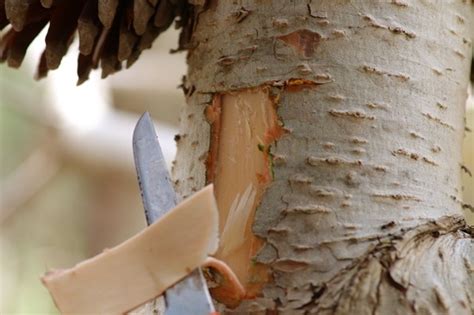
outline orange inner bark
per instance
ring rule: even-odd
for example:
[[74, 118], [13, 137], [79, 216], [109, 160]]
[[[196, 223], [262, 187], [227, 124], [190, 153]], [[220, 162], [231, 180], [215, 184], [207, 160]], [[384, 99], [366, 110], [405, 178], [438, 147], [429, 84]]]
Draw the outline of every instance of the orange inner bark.
[[217, 95], [212, 105], [208, 107], [206, 114], [212, 125], [211, 145], [207, 164], [208, 170], [207, 179], [214, 182], [215, 193], [219, 211], [220, 246], [215, 257], [225, 262], [233, 271], [246, 290], [245, 298], [252, 298], [259, 294], [263, 285], [267, 281], [268, 275], [265, 266], [251, 261], [264, 242], [252, 233], [252, 226], [256, 209], [260, 202], [266, 188], [272, 179], [270, 156], [268, 152], [269, 145], [282, 135], [283, 129], [279, 124], [274, 102], [270, 96], [268, 88], [257, 88]]

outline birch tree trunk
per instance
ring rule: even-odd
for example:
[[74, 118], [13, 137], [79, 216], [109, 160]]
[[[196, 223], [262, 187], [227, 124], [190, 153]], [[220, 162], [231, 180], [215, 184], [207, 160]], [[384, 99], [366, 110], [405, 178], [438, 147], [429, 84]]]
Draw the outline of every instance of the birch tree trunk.
[[221, 247], [217, 255], [233, 269], [245, 289], [244, 295], [236, 298], [215, 291], [213, 296], [229, 305], [220, 307], [225, 313], [257, 314], [472, 314], [474, 307], [472, 230], [466, 226], [462, 214], [462, 189], [460, 180], [461, 146], [464, 130], [464, 110], [471, 58], [472, 4], [468, 1], [418, 1], [404, 0], [382, 1], [273, 1], [250, 0], [246, 1], [209, 1], [205, 8], [196, 6], [194, 25], [188, 59], [189, 71], [185, 85], [188, 103], [182, 118], [174, 174], [178, 191], [185, 197], [213, 181], [220, 210]]

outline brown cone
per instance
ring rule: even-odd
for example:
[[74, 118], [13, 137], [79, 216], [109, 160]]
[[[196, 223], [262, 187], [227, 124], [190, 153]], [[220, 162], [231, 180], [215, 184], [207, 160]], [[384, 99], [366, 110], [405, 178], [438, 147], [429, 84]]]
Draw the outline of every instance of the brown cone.
[[122, 62], [126, 62], [127, 67], [131, 66], [138, 58], [143, 50], [150, 48], [157, 36], [169, 27], [177, 16], [182, 23], [187, 16], [188, 5], [185, 0], [76, 0], [72, 1], [64, 0], [0, 0], [0, 55], [0, 62], [5, 62], [12, 67], [19, 67], [23, 60], [27, 48], [44, 27], [48, 24], [48, 31], [46, 37], [46, 46], [39, 63], [36, 78], [45, 77], [49, 71], [57, 68], [68, 49], [77, 31], [79, 35], [78, 70], [78, 85], [87, 80], [91, 70], [101, 66], [103, 78], [122, 69]]

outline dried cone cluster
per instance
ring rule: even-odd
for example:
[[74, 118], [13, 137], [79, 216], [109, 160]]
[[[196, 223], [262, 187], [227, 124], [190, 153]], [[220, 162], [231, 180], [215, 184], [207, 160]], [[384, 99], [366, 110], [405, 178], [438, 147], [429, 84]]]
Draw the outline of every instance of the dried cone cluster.
[[[0, 42], [0, 62], [6, 61], [10, 67], [20, 67], [29, 45], [33, 40], [49, 22], [48, 31], [46, 37], [46, 47], [41, 56], [36, 75], [38, 79], [46, 76], [49, 70], [58, 68], [62, 58], [66, 53], [77, 31], [79, 38], [78, 75], [78, 84], [82, 83], [88, 79], [91, 69], [96, 69], [100, 63], [103, 78], [121, 69], [124, 61], [127, 68], [136, 61], [143, 50], [151, 47], [153, 41], [162, 32], [168, 28], [175, 18], [179, 17], [177, 26], [181, 26], [188, 21], [187, 15], [192, 12], [187, 9], [186, 0], [28, 0], [0, 0], [0, 28], [2, 35]], [[186, 32], [182, 32], [180, 42], [181, 48], [185, 40]], [[3, 31], [8, 25], [12, 25], [7, 31]]]

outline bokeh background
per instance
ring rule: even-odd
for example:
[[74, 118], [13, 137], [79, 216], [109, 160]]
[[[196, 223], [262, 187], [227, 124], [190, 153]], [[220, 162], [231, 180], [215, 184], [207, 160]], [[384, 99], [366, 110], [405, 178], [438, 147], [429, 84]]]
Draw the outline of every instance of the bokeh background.
[[[140, 115], [148, 110], [156, 122], [157, 131], [169, 167], [176, 150], [173, 138], [177, 131], [179, 112], [184, 104], [184, 97], [178, 87], [186, 70], [184, 54], [169, 54], [170, 49], [176, 48], [178, 32], [171, 30], [161, 36], [132, 68], [101, 81], [99, 72], [92, 73], [91, 80], [79, 87], [75, 86], [76, 54], [69, 54], [62, 62], [60, 69], [50, 73], [47, 79], [38, 82], [33, 80], [34, 67], [43, 48], [44, 34], [34, 42], [21, 69], [15, 71], [0, 64], [0, 314], [58, 314], [48, 294], [39, 279], [45, 271], [52, 268], [66, 268], [119, 243], [146, 226], [134, 169], [131, 143], [133, 128]], [[464, 148], [464, 165], [474, 173], [474, 132], [466, 133]], [[464, 198], [467, 203], [474, 204], [474, 179], [463, 172]], [[474, 130], [474, 98], [468, 102], [467, 126]], [[474, 214], [468, 213], [470, 222], [474, 225]]]
[[138, 232], [146, 226], [134, 167], [132, 151], [132, 135], [134, 126], [143, 111], [149, 111], [156, 122], [156, 128], [169, 168], [175, 153], [174, 136], [177, 132], [179, 112], [184, 103], [183, 93], [178, 87], [186, 70], [184, 53], [170, 55], [169, 50], [177, 47], [178, 31], [171, 30], [159, 37], [151, 50], [145, 51], [138, 62], [128, 70], [120, 72], [102, 81], [99, 71], [93, 72], [89, 81], [76, 88], [76, 47], [72, 47], [58, 70], [50, 72], [47, 79], [39, 81], [33, 79], [37, 60], [44, 46], [44, 34], [31, 45], [21, 69], [12, 69], [0, 64], [0, 314], [58, 314], [48, 293], [40, 282], [40, 276], [49, 268], [66, 268], [100, 252], [105, 248], [114, 246]]

